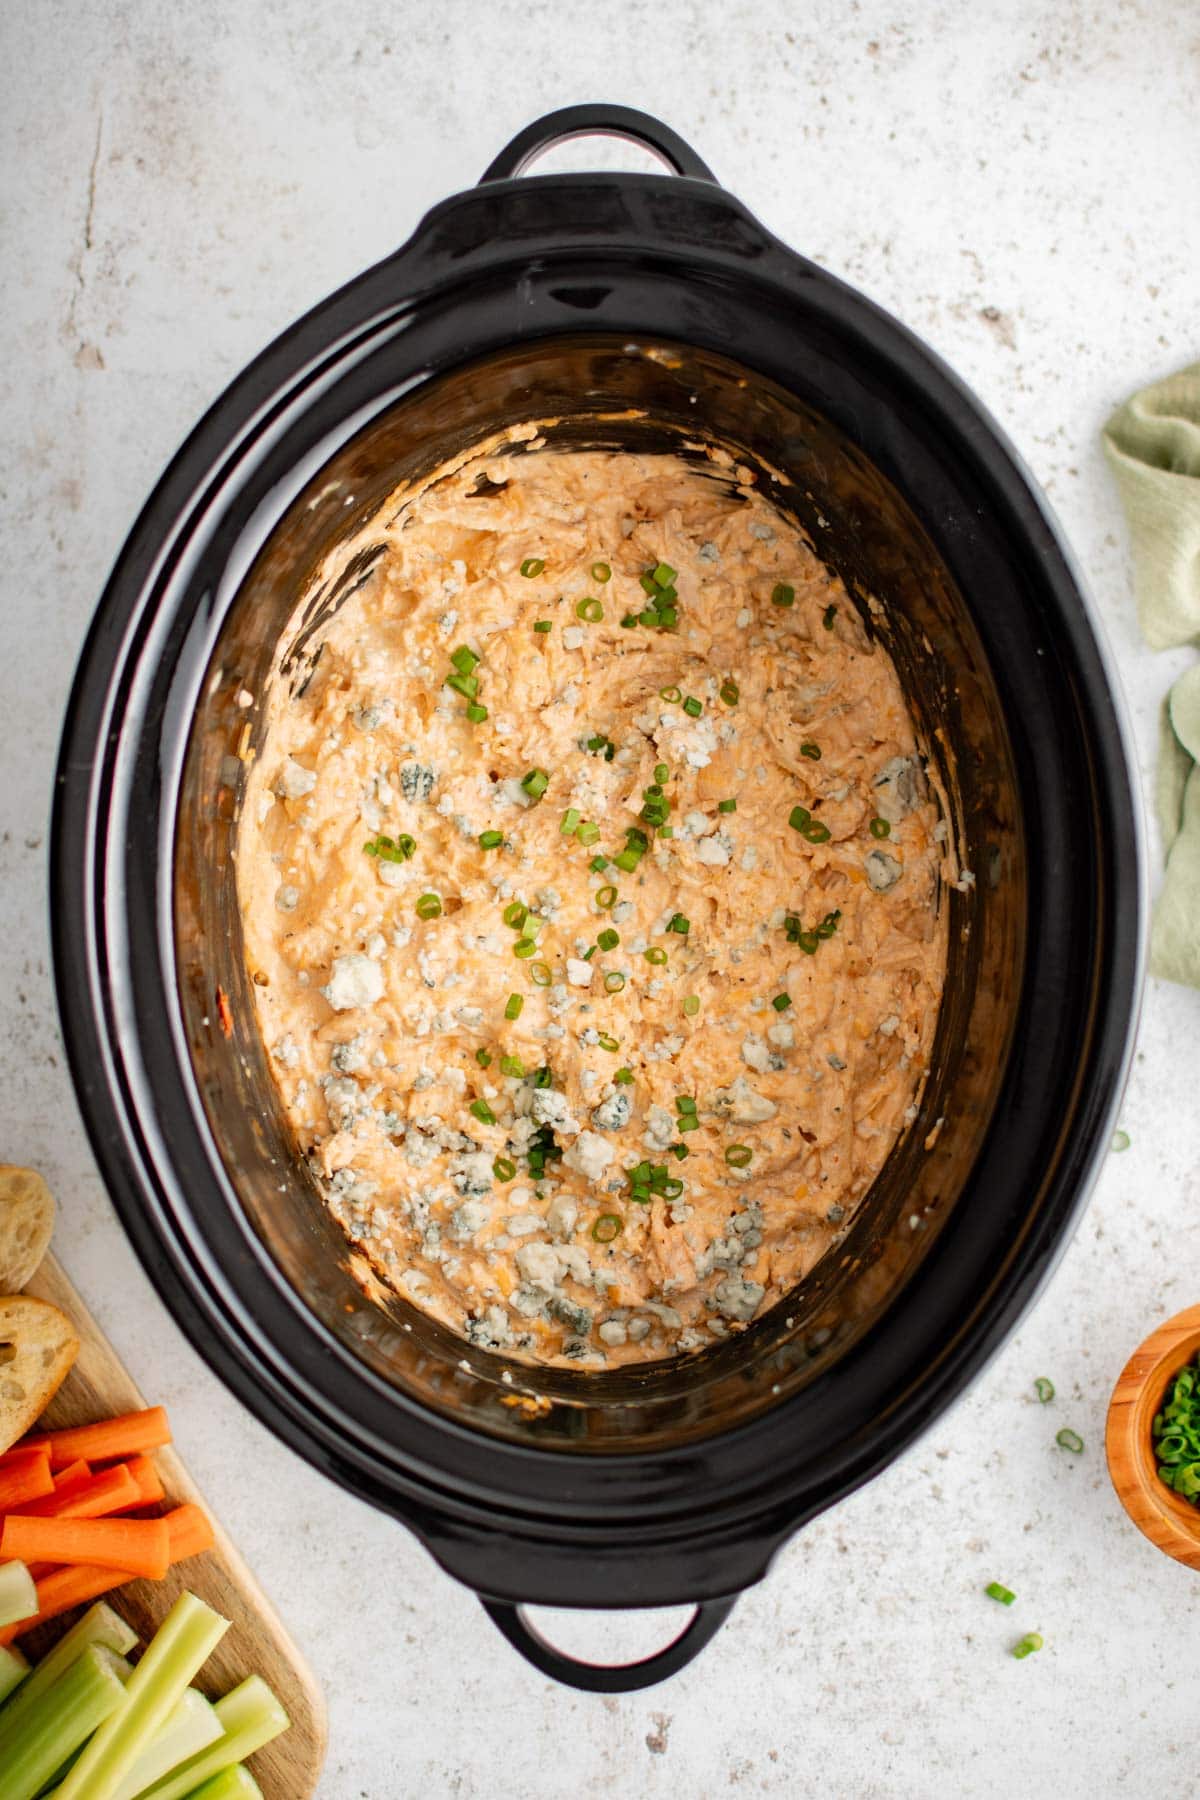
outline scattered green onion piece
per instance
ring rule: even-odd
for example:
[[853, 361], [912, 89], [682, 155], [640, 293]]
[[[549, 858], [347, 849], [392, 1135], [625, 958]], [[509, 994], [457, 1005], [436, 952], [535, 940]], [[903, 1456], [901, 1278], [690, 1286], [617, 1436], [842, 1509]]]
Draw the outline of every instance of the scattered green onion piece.
[[719, 801], [717, 809], [721, 814], [732, 814], [736, 812], [738, 803], [736, 798], [731, 797]]
[[613, 1077], [614, 1083], [623, 1084], [630, 1084], [635, 1080], [631, 1069], [627, 1067], [622, 1067], [616, 1071]]
[[802, 832], [807, 828], [811, 821], [811, 814], [807, 809], [797, 804], [790, 812], [788, 822], [793, 829]]
[[660, 689], [659, 694], [660, 698], [669, 703], [674, 704], [679, 703], [683, 698], [681, 689], [676, 686], [668, 686]]
[[667, 951], [660, 946], [650, 946], [643, 952], [646, 962], [656, 966], [666, 965], [668, 957]]
[[1122, 1153], [1128, 1150], [1131, 1144], [1131, 1139], [1128, 1133], [1119, 1128], [1113, 1135], [1110, 1148], [1113, 1153]]
[[803, 834], [807, 841], [814, 844], [827, 842], [831, 837], [831, 831], [823, 822], [813, 820], [803, 829]]
[[576, 616], [588, 623], [600, 623], [604, 618], [603, 608], [599, 600], [593, 597], [586, 597], [578, 602], [576, 606]]
[[814, 742], [808, 741], [800, 745], [800, 754], [811, 760], [821, 760], [822, 754], [820, 747]]
[[681, 1113], [692, 1114], [697, 1113], [697, 1104], [693, 1096], [681, 1095], [676, 1098], [675, 1104], [677, 1111]]
[[549, 620], [537, 620], [533, 626], [533, 631], [537, 634], [547, 634], [551, 632], [553, 627], [553, 621]]
[[671, 1152], [678, 1160], [686, 1160], [689, 1154], [688, 1147], [680, 1141], [670, 1146]]
[[485, 1048], [480, 1047], [475, 1052], [475, 1059], [481, 1068], [485, 1068], [489, 1067], [492, 1061], [492, 1054]]
[[658, 827], [658, 835], [659, 839], [672, 839], [674, 835], [674, 827], [668, 824]]
[[700, 1123], [698, 1116], [694, 1113], [682, 1113], [677, 1116], [676, 1125], [680, 1133], [687, 1133], [699, 1129]]
[[584, 951], [582, 960], [589, 961], [595, 956], [597, 946], [593, 944]]
[[472, 702], [467, 705], [465, 715], [469, 723], [476, 724], [485, 722], [489, 716], [487, 707], [480, 703]]
[[521, 779], [520, 786], [532, 799], [539, 799], [545, 792], [549, 784], [549, 777], [545, 770], [538, 768], [533, 768]]
[[685, 1016], [694, 1017], [700, 1011], [700, 1001], [697, 995], [687, 995], [682, 1002], [682, 1009]]
[[495, 1124], [495, 1115], [486, 1100], [480, 1098], [471, 1102], [468, 1109], [476, 1119], [485, 1124]]
[[545, 566], [545, 560], [540, 558], [528, 558], [523, 560], [520, 566], [520, 574], [526, 578], [535, 578], [543, 573]]
[[730, 678], [726, 678], [722, 683], [719, 692], [720, 699], [727, 705], [732, 706], [737, 705], [740, 697], [739, 685]]
[[639, 577], [639, 583], [643, 589], [651, 598], [657, 594], [657, 588], [652, 571], [646, 570]]
[[654, 769], [654, 778], [656, 783], [662, 784], [668, 781], [670, 777], [670, 771], [669, 766], [664, 763], [657, 763]]
[[782, 992], [773, 997], [771, 1004], [776, 1011], [781, 1013], [787, 1010], [792, 1004], [790, 995], [785, 992]]
[[487, 850], [501, 847], [505, 839], [502, 832], [494, 829], [490, 829], [481, 833], [478, 840], [480, 848]]
[[871, 835], [878, 840], [886, 839], [890, 834], [891, 827], [889, 821], [881, 817], [873, 817], [869, 824], [869, 830]]
[[611, 579], [612, 571], [609, 564], [601, 561], [592, 564], [590, 570], [591, 578], [602, 585]]
[[675, 912], [668, 924], [668, 930], [682, 936], [687, 936], [690, 931], [690, 921], [686, 916]]
[[603, 854], [598, 854], [590, 860], [589, 865], [590, 870], [597, 873], [602, 873], [609, 865], [608, 860]]
[[597, 1034], [599, 1046], [607, 1052], [614, 1053], [619, 1047], [619, 1041], [609, 1033], [601, 1032]]
[[511, 928], [518, 929], [523, 926], [528, 915], [528, 908], [519, 901], [513, 901], [506, 905], [503, 911], [502, 916], [504, 923]]
[[630, 629], [636, 627], [639, 622], [638, 614], [629, 613], [623, 616], [620, 621], [621, 628]]
[[432, 919], [440, 915], [442, 911], [442, 902], [438, 895], [433, 893], [425, 893], [417, 899], [415, 909], [417, 916], [424, 920]]
[[612, 1241], [623, 1231], [623, 1220], [616, 1214], [605, 1214], [599, 1216], [593, 1224], [591, 1234], [594, 1240], [601, 1243], [607, 1243]]
[[535, 955], [537, 946], [535, 939], [528, 937], [520, 937], [513, 946], [514, 955], [521, 959], [528, 959]]
[[479, 683], [478, 678], [472, 675], [461, 675], [454, 673], [445, 678], [444, 684], [470, 701], [475, 700], [479, 690]]
[[630, 873], [636, 869], [641, 859], [639, 852], [626, 848], [613, 858], [614, 865], [623, 872]]
[[577, 841], [584, 846], [590, 845], [597, 841], [600, 835], [600, 827], [593, 822], [584, 820], [578, 827], [576, 833]]
[[535, 985], [543, 987], [550, 986], [552, 977], [549, 966], [540, 960], [530, 964], [530, 976]]
[[668, 587], [674, 582], [677, 576], [677, 571], [669, 565], [660, 561], [651, 572], [653, 581], [659, 589]]
[[701, 716], [703, 709], [702, 701], [693, 696], [687, 696], [683, 702], [683, 709], [690, 717], [697, 717]]
[[509, 1021], [516, 1021], [521, 1015], [524, 1004], [524, 997], [518, 993], [511, 993], [507, 1000], [504, 1011], [505, 1018]]
[[608, 951], [618, 946], [620, 942], [620, 935], [615, 929], [607, 928], [598, 935], [597, 944], [602, 951]]
[[815, 955], [818, 948], [819, 940], [815, 931], [801, 931], [797, 934], [795, 941], [799, 948], [807, 955]]
[[837, 609], [835, 605], [831, 604], [825, 609], [823, 616], [823, 625], [826, 630], [832, 630], [837, 616]]
[[773, 587], [771, 598], [774, 604], [783, 607], [791, 607], [795, 599], [795, 591], [792, 585], [780, 582]]
[[493, 1163], [493, 1173], [498, 1181], [505, 1182], [511, 1181], [516, 1176], [516, 1163], [507, 1157], [497, 1157]]
[[1007, 1607], [1015, 1601], [1016, 1596], [1014, 1592], [1001, 1584], [993, 1581], [986, 1586], [984, 1591], [987, 1596]]
[[501, 1074], [519, 1079], [523, 1079], [526, 1073], [524, 1063], [520, 1058], [510, 1054], [501, 1055], [499, 1066]]
[[1056, 1444], [1074, 1454], [1081, 1454], [1084, 1448], [1084, 1441], [1075, 1431], [1068, 1427], [1063, 1427], [1056, 1435]]
[[618, 899], [618, 889], [613, 884], [605, 884], [598, 889], [594, 897], [597, 906], [604, 910], [611, 909]]
[[662, 1184], [661, 1192], [666, 1200], [676, 1200], [684, 1193], [685, 1183], [677, 1177], [668, 1177]]
[[1014, 1658], [1021, 1660], [1044, 1647], [1044, 1641], [1039, 1633], [1028, 1633], [1013, 1647], [1012, 1654]]
[[841, 909], [835, 909], [825, 916], [815, 929], [818, 937], [824, 939], [829, 939], [835, 934], [841, 915]]
[[1037, 1377], [1034, 1382], [1034, 1387], [1039, 1403], [1046, 1404], [1053, 1400], [1055, 1396], [1055, 1389], [1053, 1383], [1046, 1377]]
[[451, 655], [450, 660], [454, 667], [460, 675], [465, 676], [471, 675], [480, 662], [481, 658], [466, 645], [460, 645]]
[[560, 825], [560, 834], [567, 836], [573, 836], [581, 821], [581, 814], [577, 808], [570, 807], [563, 813]]
[[535, 1088], [545, 1090], [553, 1085], [553, 1078], [551, 1070], [544, 1065], [536, 1071], [533, 1079]]
[[606, 992], [613, 993], [623, 990], [626, 984], [626, 977], [621, 971], [610, 970], [604, 973], [603, 982]]
[[748, 1167], [752, 1160], [753, 1152], [749, 1145], [735, 1144], [727, 1147], [724, 1153], [727, 1164], [732, 1168], [741, 1169]]

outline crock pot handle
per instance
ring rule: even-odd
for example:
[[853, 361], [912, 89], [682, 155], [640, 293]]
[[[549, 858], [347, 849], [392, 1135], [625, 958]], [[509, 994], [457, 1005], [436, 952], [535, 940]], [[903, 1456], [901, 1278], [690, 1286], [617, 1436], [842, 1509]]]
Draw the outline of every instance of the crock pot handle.
[[633, 108], [603, 103], [571, 105], [547, 114], [527, 126], [510, 141], [484, 172], [480, 184], [517, 177], [537, 155], [563, 141], [591, 135], [612, 136], [639, 143], [654, 152], [678, 175], [714, 183], [716, 178], [699, 156], [676, 132], [649, 114]]
[[489, 1617], [512, 1646], [536, 1669], [562, 1683], [581, 1690], [603, 1693], [633, 1692], [660, 1683], [690, 1663], [706, 1646], [730, 1614], [736, 1597], [698, 1602], [692, 1618], [677, 1637], [663, 1649], [643, 1659], [626, 1664], [606, 1665], [580, 1661], [558, 1650], [526, 1622], [520, 1605], [480, 1598]]

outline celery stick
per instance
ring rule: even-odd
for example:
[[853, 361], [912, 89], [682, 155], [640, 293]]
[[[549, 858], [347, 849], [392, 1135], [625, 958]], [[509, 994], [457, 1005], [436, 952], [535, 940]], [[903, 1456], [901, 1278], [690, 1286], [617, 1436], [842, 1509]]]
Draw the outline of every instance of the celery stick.
[[223, 1739], [183, 1764], [169, 1775], [143, 1791], [136, 1800], [184, 1800], [209, 1779], [234, 1763], [242, 1761], [281, 1733], [291, 1722], [274, 1694], [260, 1676], [252, 1675], [215, 1704], [215, 1711], [226, 1735]]
[[187, 1591], [179, 1597], [148, 1646], [125, 1689], [129, 1704], [102, 1725], [61, 1786], [58, 1800], [111, 1800], [137, 1759], [162, 1728], [187, 1686], [229, 1627], [229, 1622]]
[[162, 1729], [132, 1767], [115, 1792], [112, 1800], [132, 1800], [146, 1788], [226, 1736], [213, 1704], [195, 1688], [188, 1688]]
[[104, 1601], [93, 1605], [37, 1665], [14, 1698], [0, 1713], [0, 1752], [12, 1722], [18, 1715], [17, 1709], [25, 1707], [59, 1677], [76, 1657], [91, 1644], [97, 1644], [123, 1656], [137, 1645], [137, 1635]]
[[0, 1800], [32, 1800], [68, 1757], [108, 1719], [126, 1710], [126, 1691], [117, 1673], [108, 1665], [106, 1652], [94, 1645], [84, 1650], [57, 1680], [36, 1699], [0, 1758]]
[[29, 1670], [29, 1663], [21, 1652], [13, 1648], [0, 1646], [0, 1704], [4, 1701], [25, 1678]]
[[256, 1780], [243, 1765], [239, 1764], [222, 1772], [192, 1791], [186, 1800], [262, 1800], [262, 1790]]
[[0, 1565], [0, 1627], [34, 1616], [38, 1610], [36, 1588], [25, 1564], [18, 1561], [10, 1561]]

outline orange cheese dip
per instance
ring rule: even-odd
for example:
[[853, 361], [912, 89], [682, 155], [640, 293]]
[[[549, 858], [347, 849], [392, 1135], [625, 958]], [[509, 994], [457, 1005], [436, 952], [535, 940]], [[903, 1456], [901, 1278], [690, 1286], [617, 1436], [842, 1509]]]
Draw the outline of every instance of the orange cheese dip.
[[480, 1346], [520, 1360], [599, 1368], [698, 1351], [746, 1325], [790, 1291], [844, 1230], [916, 1109], [938, 1014], [947, 947], [939, 891], [949, 852], [894, 665], [800, 533], [729, 461], [549, 449], [488, 450], [389, 502], [361, 536], [387, 551], [329, 624], [313, 677], [299, 697], [273, 693], [239, 831], [238, 882], [259, 1024], [289, 1121], [335, 1218], [385, 1283]]

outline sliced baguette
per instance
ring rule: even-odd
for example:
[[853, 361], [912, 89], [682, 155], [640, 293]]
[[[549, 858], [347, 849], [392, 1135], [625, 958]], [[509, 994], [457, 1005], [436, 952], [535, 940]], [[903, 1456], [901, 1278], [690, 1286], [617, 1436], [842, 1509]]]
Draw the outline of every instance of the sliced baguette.
[[41, 1176], [34, 1170], [14, 1165], [0, 1164], [0, 1294], [19, 1292], [33, 1278], [49, 1246], [55, 1222], [56, 1207], [54, 1199]]
[[71, 1369], [79, 1349], [79, 1339], [69, 1319], [55, 1305], [23, 1294], [0, 1299], [0, 1451], [7, 1449], [32, 1427]]

